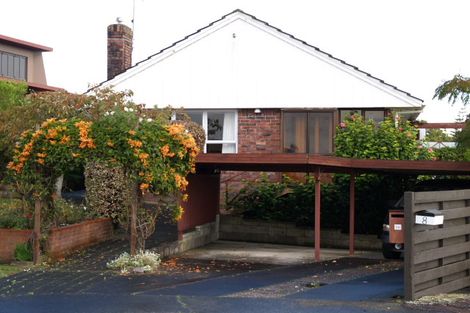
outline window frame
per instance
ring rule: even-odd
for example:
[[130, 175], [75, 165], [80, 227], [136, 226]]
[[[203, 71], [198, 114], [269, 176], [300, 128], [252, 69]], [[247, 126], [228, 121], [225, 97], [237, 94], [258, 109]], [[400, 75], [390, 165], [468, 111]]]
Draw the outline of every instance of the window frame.
[[[184, 109], [184, 113], [194, 112], [195, 113], [202, 113], [202, 127], [204, 130], [206, 138], [206, 143], [205, 141], [203, 152], [207, 154], [207, 144], [233, 144], [235, 147], [235, 152], [232, 153], [238, 153], [238, 110], [226, 110], [218, 109], [212, 110], [190, 109]], [[208, 117], [209, 113], [234, 113], [234, 140], [208, 140]]]

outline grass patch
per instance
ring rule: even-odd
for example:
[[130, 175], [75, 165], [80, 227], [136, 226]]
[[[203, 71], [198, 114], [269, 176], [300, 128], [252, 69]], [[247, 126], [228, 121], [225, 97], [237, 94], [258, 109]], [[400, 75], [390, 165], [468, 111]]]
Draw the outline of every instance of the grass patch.
[[4, 278], [5, 277], [16, 273], [22, 271], [25, 267], [20, 265], [10, 264], [0, 264], [0, 278]]

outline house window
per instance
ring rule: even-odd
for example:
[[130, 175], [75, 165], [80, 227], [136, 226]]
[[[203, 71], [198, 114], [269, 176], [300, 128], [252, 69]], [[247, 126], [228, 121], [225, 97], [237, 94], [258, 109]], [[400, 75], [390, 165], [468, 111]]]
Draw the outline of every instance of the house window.
[[333, 112], [285, 112], [283, 115], [283, 152], [290, 153], [328, 154], [331, 154], [333, 149]]
[[344, 121], [346, 117], [348, 117], [354, 114], [358, 114], [362, 116], [366, 121], [371, 119], [375, 121], [374, 122], [378, 123], [384, 121], [385, 117], [385, 113], [384, 110], [340, 110], [340, 121]]
[[205, 131], [206, 137], [206, 143], [204, 149], [205, 153], [237, 153], [237, 111], [216, 111], [186, 111], [189, 117], [195, 122], [202, 126]]
[[384, 121], [385, 117], [384, 111], [380, 110], [365, 110], [364, 113], [364, 117], [366, 121], [370, 119], [374, 120], [377, 123]]
[[23, 56], [5, 52], [0, 51], [0, 76], [5, 77], [21, 80], [25, 81], [27, 77], [27, 65], [26, 67], [27, 62], [27, 58]]

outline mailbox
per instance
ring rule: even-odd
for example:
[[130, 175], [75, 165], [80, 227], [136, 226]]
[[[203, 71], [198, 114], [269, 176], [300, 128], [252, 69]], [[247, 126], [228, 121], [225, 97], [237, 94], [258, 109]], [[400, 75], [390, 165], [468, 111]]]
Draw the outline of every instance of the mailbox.
[[390, 210], [389, 213], [389, 242], [395, 244], [403, 244], [404, 242], [404, 214], [403, 210]]
[[444, 221], [444, 217], [442, 213], [442, 211], [435, 209], [430, 209], [426, 210], [420, 211], [415, 214], [415, 224], [428, 225], [442, 225]]

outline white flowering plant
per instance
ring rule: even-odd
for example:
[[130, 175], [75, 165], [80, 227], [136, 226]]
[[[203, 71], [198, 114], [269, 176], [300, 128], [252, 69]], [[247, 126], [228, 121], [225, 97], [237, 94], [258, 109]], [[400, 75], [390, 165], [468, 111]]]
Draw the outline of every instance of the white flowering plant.
[[142, 250], [132, 257], [129, 253], [125, 252], [115, 259], [107, 263], [107, 267], [110, 269], [119, 270], [123, 274], [127, 274], [131, 272], [154, 272], [159, 266], [161, 262], [160, 254], [148, 250], [142, 251]]

